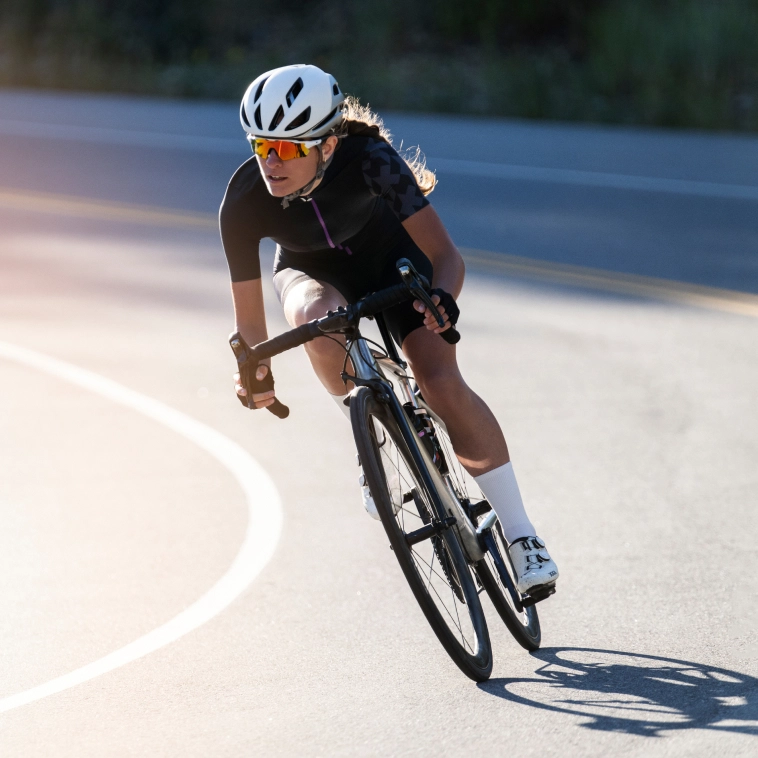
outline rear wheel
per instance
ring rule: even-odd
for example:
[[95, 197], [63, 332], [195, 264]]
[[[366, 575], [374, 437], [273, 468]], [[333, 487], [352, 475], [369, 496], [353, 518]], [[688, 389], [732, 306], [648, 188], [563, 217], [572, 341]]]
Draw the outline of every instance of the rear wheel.
[[485, 619], [472, 573], [454, 530], [437, 519], [444, 511], [434, 484], [435, 477], [417, 468], [408, 443], [387, 405], [378, 402], [372, 390], [362, 386], [351, 397], [351, 420], [362, 467], [391, 546], [418, 603], [437, 637], [452, 659], [465, 674], [475, 681], [484, 681], [490, 677], [492, 666], [491, 648]]
[[507, 544], [504, 540], [499, 522], [497, 521], [486, 538], [488, 549], [484, 558], [477, 565], [477, 573], [499, 615], [517, 642], [526, 649], [532, 651], [540, 648], [541, 630], [538, 614], [535, 606], [524, 607], [521, 603], [521, 597], [515, 588], [514, 578], [511, 566], [506, 554]]

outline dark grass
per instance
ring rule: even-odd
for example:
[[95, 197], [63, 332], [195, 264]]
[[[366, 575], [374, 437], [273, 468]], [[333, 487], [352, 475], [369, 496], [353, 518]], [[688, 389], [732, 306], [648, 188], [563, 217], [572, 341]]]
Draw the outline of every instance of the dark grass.
[[260, 2], [256, 0], [5, 0], [0, 7], [0, 85], [228, 99], [238, 99], [251, 79], [268, 68], [295, 62], [312, 62], [335, 74], [344, 89], [380, 109], [456, 113], [727, 130], [758, 131], [758, 0], [467, 0], [373, 0], [369, 3], [332, 0]]

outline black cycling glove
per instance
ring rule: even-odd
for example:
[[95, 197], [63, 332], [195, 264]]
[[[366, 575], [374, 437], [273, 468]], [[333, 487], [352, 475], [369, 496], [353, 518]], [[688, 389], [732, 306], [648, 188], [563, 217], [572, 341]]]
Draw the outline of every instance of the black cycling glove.
[[252, 399], [252, 394], [260, 394], [274, 389], [274, 379], [270, 366], [265, 376], [262, 380], [258, 380], [255, 375], [258, 366], [246, 365], [239, 366], [241, 384], [246, 390], [248, 394], [245, 396], [238, 395], [240, 402], [248, 408], [248, 399]]
[[[266, 375], [262, 380], [258, 380], [254, 374], [257, 370], [257, 366], [242, 364], [238, 364], [241, 384], [246, 389], [248, 394], [244, 396], [237, 395], [241, 403], [247, 408], [252, 408], [248, 403], [248, 398], [252, 399], [252, 395], [266, 392], [274, 389], [274, 380], [270, 366]], [[267, 410], [281, 419], [286, 418], [289, 414], [289, 409], [276, 398], [273, 403], [266, 407]], [[257, 410], [253, 404], [252, 409]]]
[[[252, 402], [252, 395], [266, 392], [274, 389], [274, 381], [270, 366], [266, 375], [262, 380], [258, 380], [255, 375], [259, 364], [251, 360], [251, 350], [239, 332], [234, 332], [229, 336], [229, 341], [236, 358], [240, 377], [240, 383], [247, 392], [246, 396], [236, 395], [245, 408], [250, 408], [249, 401]], [[289, 409], [275, 397], [272, 405], [266, 406], [269, 411], [281, 419], [286, 418], [289, 414]]]
[[443, 307], [449, 319], [449, 321], [453, 326], [457, 323], [460, 313], [460, 311], [453, 296], [449, 293], [440, 288], [435, 288], [430, 291], [430, 294], [439, 296], [440, 300], [439, 305]]

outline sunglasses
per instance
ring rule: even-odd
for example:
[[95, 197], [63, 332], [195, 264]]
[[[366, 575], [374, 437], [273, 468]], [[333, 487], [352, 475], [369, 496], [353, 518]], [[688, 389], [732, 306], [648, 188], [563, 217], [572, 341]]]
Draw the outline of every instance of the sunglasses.
[[307, 156], [311, 148], [321, 143], [322, 139], [302, 142], [279, 140], [275, 141], [262, 138], [250, 138], [250, 143], [254, 154], [265, 160], [268, 156], [270, 151], [274, 150], [282, 161], [286, 161]]

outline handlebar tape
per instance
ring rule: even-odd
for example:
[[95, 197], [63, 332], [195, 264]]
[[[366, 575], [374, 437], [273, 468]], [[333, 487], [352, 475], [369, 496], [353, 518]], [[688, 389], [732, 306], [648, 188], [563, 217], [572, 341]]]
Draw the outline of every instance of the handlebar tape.
[[275, 356], [285, 352], [288, 350], [306, 343], [318, 336], [322, 334], [319, 328], [316, 320], [314, 320], [257, 345], [251, 349], [251, 358], [257, 361]]
[[[254, 385], [259, 384], [264, 384], [265, 380], [259, 381], [254, 376], [250, 378], [249, 373], [252, 367], [246, 366], [240, 366], [240, 373], [243, 380], [243, 385], [248, 391], [249, 395], [244, 397], [238, 396], [242, 404], [247, 408], [254, 409], [252, 402], [252, 394], [256, 394], [267, 391], [273, 388], [273, 380], [264, 387], [259, 388]], [[287, 418], [290, 412], [289, 408], [280, 402], [278, 398], [274, 398], [274, 402], [265, 409], [281, 419]], [[270, 370], [265, 379], [268, 379], [271, 375]]]
[[288, 407], [283, 404], [276, 398], [275, 398], [273, 403], [265, 408], [279, 418], [284, 419], [288, 417], [290, 413], [289, 407]]
[[450, 344], [456, 344], [461, 340], [461, 335], [453, 325], [450, 328], [439, 334], [444, 340]]
[[[270, 367], [264, 379], [258, 380], [255, 375], [259, 364], [248, 359], [242, 363], [237, 362], [242, 383], [248, 393], [245, 397], [237, 395], [240, 401], [246, 408], [254, 409], [254, 405], [251, 405], [252, 401], [252, 395], [266, 392], [274, 388], [274, 381]], [[281, 403], [278, 398], [274, 398], [274, 402], [265, 408], [281, 419], [287, 418], [290, 412], [288, 407]]]
[[[312, 321], [295, 329], [259, 344], [251, 349], [250, 358], [256, 363], [263, 359], [273, 357], [310, 341], [321, 334], [316, 322]], [[290, 412], [288, 407], [283, 404], [276, 398], [274, 402], [266, 409], [281, 419], [287, 418]]]
[[398, 284], [387, 289], [367, 296], [363, 300], [361, 306], [360, 315], [368, 317], [406, 301], [414, 297], [405, 284]]

